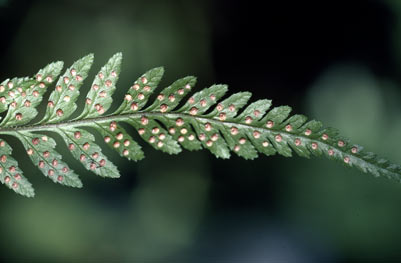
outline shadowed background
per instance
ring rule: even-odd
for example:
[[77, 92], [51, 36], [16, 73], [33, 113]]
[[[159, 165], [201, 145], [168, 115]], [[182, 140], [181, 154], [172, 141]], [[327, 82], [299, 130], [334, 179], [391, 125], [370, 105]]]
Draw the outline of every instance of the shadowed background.
[[[154, 150], [138, 139], [144, 149], [146, 158], [136, 163], [121, 159], [97, 137], [105, 152], [121, 171], [121, 179], [106, 179], [98, 177], [82, 168], [70, 155], [59, 138], [57, 148], [81, 177], [84, 189], [73, 189], [51, 183], [30, 162], [18, 140], [6, 137], [14, 147], [15, 157], [36, 190], [36, 198], [29, 199], [18, 196], [5, 187], [0, 187], [0, 261], [36, 261], [67, 262], [71, 261], [162, 262], [297, 262], [376, 260], [384, 261], [401, 259], [401, 184], [381, 178], [377, 179], [326, 160], [261, 156], [254, 161], [246, 161], [234, 156], [229, 160], [216, 159], [207, 151], [191, 152], [185, 151], [174, 157]], [[396, 0], [380, 1], [312, 1], [297, 3], [260, 3], [254, 0], [242, 1], [223, 0], [215, 1], [103, 1], [32, 1], [0, 0], [0, 78], [31, 75], [51, 61], [63, 60], [66, 68], [77, 59], [89, 53], [95, 53], [95, 61], [87, 81], [81, 89], [80, 109], [94, 73], [116, 52], [124, 52], [122, 71], [114, 98], [116, 108], [133, 80], [152, 67], [165, 66], [166, 72], [160, 86], [166, 86], [184, 75], [198, 76], [197, 91], [214, 83], [227, 83], [231, 93], [248, 90], [254, 94], [252, 100], [272, 98], [274, 105], [292, 105], [294, 111], [323, 121], [326, 125], [339, 128], [347, 138], [397, 163], [401, 163], [401, 2]]]

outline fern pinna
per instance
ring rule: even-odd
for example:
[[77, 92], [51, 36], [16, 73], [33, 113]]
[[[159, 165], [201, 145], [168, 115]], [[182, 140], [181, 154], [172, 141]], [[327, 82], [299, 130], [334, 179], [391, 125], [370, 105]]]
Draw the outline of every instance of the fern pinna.
[[[124, 122], [133, 126], [144, 140], [156, 149], [172, 154], [177, 154], [184, 148], [191, 151], [206, 148], [219, 158], [229, 158], [231, 151], [246, 159], [254, 159], [261, 153], [267, 155], [280, 154], [288, 157], [292, 155], [292, 150], [302, 157], [324, 156], [378, 176], [382, 175], [399, 180], [401, 176], [401, 167], [381, 158], [370, 152], [363, 151], [361, 146], [352, 144], [332, 128], [324, 128], [320, 122], [314, 120], [308, 121], [304, 115], [294, 115], [290, 117], [291, 107], [285, 106], [271, 108], [271, 100], [260, 100], [247, 105], [251, 96], [250, 92], [240, 92], [223, 99], [227, 91], [227, 85], [214, 85], [193, 94], [189, 95], [196, 82], [196, 77], [183, 77], [160, 91], [154, 103], [148, 103], [149, 96], [154, 92], [164, 73], [164, 69], [160, 67], [151, 70], [142, 75], [128, 90], [122, 103], [116, 111], [108, 115], [104, 115], [110, 107], [121, 67], [122, 54], [117, 52], [97, 74], [86, 97], [84, 109], [76, 119], [69, 118], [77, 108], [76, 101], [79, 95], [79, 90], [87, 76], [93, 62], [93, 54], [88, 55], [77, 61], [59, 78], [49, 98], [46, 111], [42, 120], [33, 124], [29, 123], [39, 114], [36, 108], [40, 103], [47, 89], [60, 74], [63, 66], [62, 62], [51, 63], [32, 77], [8, 79], [0, 83], [0, 112], [8, 111], [0, 124], [0, 134], [11, 135], [19, 139], [25, 148], [29, 157], [44, 175], [56, 183], [76, 187], [83, 187], [79, 177], [62, 159], [61, 155], [55, 150], [56, 140], [40, 132], [47, 131], [59, 134], [74, 157], [87, 169], [103, 177], [119, 178], [119, 172], [116, 166], [107, 159], [91, 133], [83, 128], [93, 128], [101, 134], [105, 142], [122, 156], [136, 161], [145, 157], [140, 145], [118, 124]], [[11, 155], [12, 147], [4, 140], [0, 140], [0, 181], [15, 192], [28, 197], [34, 196], [34, 189], [18, 167], [18, 163]], [[179, 107], [180, 103], [188, 94], [189, 98]]]

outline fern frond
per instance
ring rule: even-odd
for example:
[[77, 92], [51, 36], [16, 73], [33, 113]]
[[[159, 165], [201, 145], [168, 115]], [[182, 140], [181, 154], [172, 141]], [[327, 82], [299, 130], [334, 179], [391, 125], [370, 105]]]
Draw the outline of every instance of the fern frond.
[[[290, 158], [293, 152], [303, 157], [322, 156], [339, 161], [350, 167], [355, 167], [364, 172], [399, 180], [401, 179], [401, 167], [362, 149], [359, 145], [352, 144], [332, 128], [324, 128], [320, 122], [314, 120], [308, 121], [304, 115], [290, 115], [292, 109], [288, 106], [271, 108], [271, 100], [261, 100], [248, 104], [251, 92], [240, 92], [223, 99], [228, 89], [226, 85], [214, 85], [192, 94], [183, 104], [182, 100], [190, 94], [196, 83], [196, 78], [191, 76], [180, 79], [160, 91], [155, 101], [148, 103], [150, 96], [156, 90], [165, 70], [161, 67], [150, 70], [137, 79], [128, 90], [123, 101], [118, 109], [112, 113], [103, 115], [109, 110], [120, 72], [122, 59], [122, 53], [116, 53], [97, 74], [86, 97], [84, 109], [78, 117], [71, 120], [70, 117], [77, 109], [76, 101], [93, 62], [93, 55], [91, 54], [75, 62], [58, 80], [49, 98], [44, 116], [38, 123], [31, 123], [38, 113], [36, 108], [40, 103], [47, 88], [60, 73], [63, 66], [62, 62], [51, 63], [32, 77], [8, 79], [0, 83], [0, 112], [8, 111], [0, 126], [0, 134], [12, 135], [20, 140], [32, 162], [43, 174], [54, 182], [74, 187], [83, 187], [76, 173], [62, 160], [62, 156], [55, 150], [56, 141], [48, 135], [43, 135], [44, 130], [60, 135], [73, 156], [88, 170], [100, 176], [116, 178], [120, 176], [117, 168], [102, 152], [93, 135], [83, 128], [92, 128], [102, 136], [106, 144], [118, 152], [120, 156], [137, 161], [145, 157], [141, 147], [119, 124], [123, 122], [135, 128], [143, 140], [154, 148], [170, 154], [178, 154], [183, 148], [191, 151], [207, 149], [217, 157], [227, 159], [233, 153], [246, 159], [256, 159], [259, 154], [270, 155], [279, 154]], [[0, 140], [0, 181], [17, 193], [30, 197], [35, 194], [31, 185], [23, 175], [16, 161], [11, 156], [11, 148], [4, 140]]]

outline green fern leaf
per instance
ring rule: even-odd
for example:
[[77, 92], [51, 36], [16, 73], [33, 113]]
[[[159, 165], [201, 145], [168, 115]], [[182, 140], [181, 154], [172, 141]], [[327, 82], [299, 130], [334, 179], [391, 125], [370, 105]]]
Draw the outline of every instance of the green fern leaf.
[[49, 98], [47, 110], [44, 117], [40, 123], [53, 123], [61, 121], [67, 118], [76, 110], [77, 106], [75, 103], [79, 95], [79, 89], [82, 85], [84, 80], [87, 76], [88, 72], [92, 65], [94, 57], [93, 54], [90, 54], [81, 59], [77, 61], [68, 69], [66, 71], [63, 76], [58, 79], [55, 90], [51, 93]]
[[83, 164], [86, 169], [94, 172], [94, 173], [103, 177], [107, 177], [116, 178], [120, 177], [118, 169], [112, 164], [102, 152], [101, 149], [95, 142], [94, 136], [85, 130], [72, 128], [68, 129], [64, 128], [59, 128], [58, 133], [62, 135], [65, 142], [74, 157]]
[[[121, 68], [122, 54], [117, 52], [98, 72], [86, 96], [84, 109], [76, 119], [68, 119], [77, 109], [76, 101], [80, 93], [79, 90], [87, 76], [93, 62], [93, 55], [91, 54], [75, 62], [59, 79], [49, 98], [45, 115], [39, 123], [30, 124], [38, 113], [36, 108], [40, 103], [47, 88], [60, 73], [62, 68], [63, 62], [51, 63], [32, 77], [8, 79], [0, 83], [0, 112], [8, 111], [0, 126], [0, 133], [13, 136], [20, 140], [32, 162], [47, 177], [56, 183], [74, 187], [81, 187], [82, 183], [75, 172], [69, 168], [55, 148], [57, 142], [48, 135], [43, 135], [44, 131], [60, 135], [73, 156], [88, 170], [100, 176], [115, 178], [120, 176], [117, 167], [103, 154], [92, 133], [82, 128], [90, 128], [100, 134], [106, 143], [121, 156], [136, 161], [145, 158], [141, 147], [120, 124], [125, 123], [132, 126], [143, 140], [155, 149], [171, 154], [178, 154], [183, 148], [191, 151], [207, 149], [217, 157], [227, 159], [233, 153], [246, 159], [255, 159], [260, 154], [268, 155], [280, 154], [289, 158], [294, 152], [300, 156], [308, 158], [312, 155], [325, 157], [339, 161], [349, 167], [355, 167], [363, 172], [398, 180], [401, 180], [401, 167], [362, 149], [362, 147], [351, 143], [340, 135], [336, 129], [323, 127], [322, 123], [314, 120], [308, 121], [304, 115], [291, 115], [291, 107], [283, 106], [270, 109], [271, 101], [266, 99], [247, 104], [252, 94], [248, 92], [240, 92], [223, 99], [228, 90], [226, 85], [215, 85], [189, 95], [196, 83], [196, 78], [190, 76], [179, 79], [159, 92], [155, 101], [148, 103], [151, 94], [157, 89], [165, 70], [161, 67], [150, 70], [137, 79], [127, 92], [121, 105], [115, 112], [105, 115], [112, 104], [112, 96], [115, 91]], [[11, 155], [11, 148], [4, 140], [0, 140], [0, 181], [15, 192], [30, 197], [34, 195], [34, 190], [19, 168], [17, 162]], [[189, 97], [183, 104], [182, 99]]]
[[104, 140], [110, 147], [118, 152], [120, 156], [125, 157], [131, 160], [131, 159], [136, 161], [144, 158], [144, 154], [141, 148], [137, 142], [132, 139], [132, 138], [122, 127], [118, 126], [116, 122], [111, 122], [110, 124], [97, 122], [94, 122], [92, 126], [103, 136]]
[[150, 96], [156, 88], [160, 81], [164, 73], [164, 68], [160, 67], [148, 71], [135, 81], [135, 82], [128, 91], [123, 102], [117, 111], [114, 112], [115, 115], [120, 114], [138, 111], [143, 108], [146, 104]]
[[105, 66], [103, 66], [96, 76], [90, 90], [87, 95], [86, 100], [85, 107], [81, 115], [75, 119], [92, 118], [101, 115], [108, 110], [112, 103], [112, 96], [116, 88], [115, 86], [121, 69], [122, 55], [121, 53], [117, 53], [111, 58]]
[[6, 116], [0, 126], [6, 127], [20, 125], [30, 122], [38, 113], [35, 107], [39, 105], [47, 88], [60, 73], [60, 72], [64, 63], [60, 62], [50, 64], [36, 74], [34, 78], [26, 78], [22, 80], [14, 82], [15, 89], [9, 91], [8, 94], [11, 94], [10, 99], [11, 99], [9, 108]]
[[76, 187], [82, 187], [82, 183], [76, 174], [63, 162], [60, 154], [54, 150], [56, 143], [54, 140], [46, 135], [36, 133], [32, 133], [25, 131], [19, 131], [14, 134], [22, 143], [27, 153], [31, 160], [39, 169], [43, 174], [54, 182], [69, 186]]
[[34, 190], [32, 186], [28, 181], [22, 174], [22, 171], [19, 169], [17, 161], [10, 156], [12, 149], [4, 140], [0, 140], [0, 181], [15, 192], [28, 197], [34, 197]]

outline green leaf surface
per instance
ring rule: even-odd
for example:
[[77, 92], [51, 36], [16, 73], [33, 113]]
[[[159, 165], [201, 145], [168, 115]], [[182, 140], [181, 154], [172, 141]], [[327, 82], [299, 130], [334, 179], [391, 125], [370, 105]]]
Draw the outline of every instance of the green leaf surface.
[[100, 147], [96, 143], [93, 135], [87, 131], [82, 129], [63, 129], [59, 128], [57, 132], [61, 134], [68, 148], [71, 152], [74, 158], [81, 162], [81, 163], [86, 169], [91, 171], [100, 176], [105, 177], [117, 178], [120, 177], [119, 171], [115, 165], [110, 161], [107, 158], [102, 152]]
[[82, 113], [77, 119], [89, 118], [93, 118], [101, 115], [105, 113], [110, 107], [112, 103], [112, 96], [116, 88], [116, 84], [121, 71], [122, 53], [118, 53], [111, 57], [105, 66], [103, 66], [96, 76], [86, 97], [84, 109]]
[[[197, 115], [205, 113], [211, 106], [215, 105], [220, 98], [224, 96], [228, 89], [227, 85], [214, 85], [208, 88], [207, 88], [195, 93], [194, 95], [190, 97], [182, 108], [176, 112], [187, 113], [193, 115]], [[186, 88], [189, 90], [191, 87]]]
[[12, 148], [4, 140], [0, 140], [0, 181], [8, 187], [17, 193], [27, 197], [34, 197], [34, 190], [32, 186], [29, 182], [24, 176], [18, 165], [17, 161], [11, 156]]
[[176, 141], [184, 148], [191, 151], [198, 150], [202, 149], [202, 144], [196, 139], [197, 135], [189, 121], [185, 121], [181, 118], [174, 119], [168, 118], [164, 116], [158, 116], [156, 119], [165, 124], [168, 132], [174, 141]]
[[150, 96], [154, 91], [158, 85], [164, 73], [164, 67], [158, 67], [150, 70], [137, 79], [134, 83], [129, 89], [125, 97], [123, 102], [118, 109], [114, 114], [120, 114], [138, 111], [144, 107], [148, 100]]
[[79, 89], [82, 85], [84, 80], [87, 76], [88, 72], [92, 65], [94, 57], [93, 54], [90, 54], [77, 61], [69, 68], [65, 71], [64, 75], [60, 77], [56, 85], [55, 89], [50, 95], [46, 112], [44, 117], [40, 123], [52, 123], [59, 122], [66, 119], [76, 110], [77, 106], [75, 102], [80, 94]]
[[152, 105], [145, 110], [148, 111], [154, 111], [169, 112], [179, 105], [180, 102], [191, 90], [196, 84], [196, 77], [189, 76], [178, 80], [166, 88], [161, 91]]
[[48, 65], [42, 69], [32, 78], [17, 79], [13, 81], [13, 88], [8, 91], [10, 105], [6, 116], [0, 125], [4, 127], [20, 125], [26, 124], [36, 117], [37, 113], [36, 107], [39, 105], [43, 98], [43, 94], [46, 92], [47, 88], [61, 72], [63, 66], [63, 62], [56, 62]]
[[[218, 158], [228, 159], [232, 153], [246, 159], [256, 159], [260, 154], [268, 156], [278, 154], [289, 157], [294, 153], [305, 158], [316, 156], [338, 161], [348, 167], [354, 167], [363, 172], [386, 177], [401, 181], [401, 167], [362, 148], [340, 135], [337, 129], [324, 127], [320, 121], [309, 120], [303, 115], [298, 114], [292, 115], [290, 106], [280, 106], [271, 109], [271, 100], [264, 99], [249, 103], [251, 92], [240, 92], [223, 98], [227, 92], [227, 85], [215, 85], [193, 93], [197, 78], [190, 76], [181, 78], [157, 93], [156, 89], [164, 73], [163, 67], [152, 69], [138, 78], [128, 90], [119, 108], [112, 114], [104, 115], [112, 104], [112, 96], [115, 91], [121, 68], [122, 54], [117, 52], [97, 73], [87, 94], [84, 108], [79, 117], [71, 120], [70, 116], [77, 108], [76, 101], [79, 95], [79, 90], [93, 62], [93, 55], [89, 55], [75, 62], [59, 79], [50, 97], [44, 118], [37, 124], [30, 123], [37, 114], [37, 109], [48, 87], [61, 72], [62, 62], [51, 63], [31, 78], [21, 78], [7, 79], [0, 84], [0, 112], [8, 111], [0, 126], [0, 133], [17, 137], [22, 143], [34, 165], [38, 166], [42, 173], [56, 183], [76, 187], [82, 187], [80, 179], [62, 160], [61, 156], [55, 149], [56, 141], [42, 132], [57, 133], [65, 142], [73, 157], [88, 170], [100, 176], [116, 178], [120, 176], [117, 168], [102, 152], [102, 145], [107, 144], [122, 157], [137, 161], [144, 158], [144, 153], [140, 144], [147, 143], [155, 149], [171, 154], [178, 154], [184, 149], [192, 151], [206, 149]], [[35, 195], [31, 185], [22, 174], [15, 159], [11, 155], [11, 147], [5, 141], [0, 139], [0, 181], [15, 192], [28, 197]], [[140, 139], [138, 143], [122, 126], [123, 123], [130, 125], [137, 131]], [[93, 132], [101, 135], [104, 142], [96, 143]], [[150, 95], [156, 92], [156, 100], [149, 102]]]
[[181, 149], [178, 144], [159, 123], [154, 120], [150, 119], [145, 116], [138, 118], [129, 118], [125, 121], [136, 128], [140, 136], [150, 145], [154, 148], [170, 154], [175, 154], [180, 153]]
[[232, 95], [228, 98], [217, 104], [216, 108], [208, 115], [216, 119], [223, 121], [228, 120], [232, 120], [237, 114], [238, 110], [239, 110], [246, 105], [251, 96], [251, 92], [241, 92]]
[[55, 151], [56, 142], [51, 138], [46, 135], [34, 133], [26, 132], [17, 132], [15, 135], [22, 143], [28, 155], [31, 160], [39, 169], [45, 176], [54, 182], [64, 185], [74, 187], [82, 187], [82, 183], [78, 177], [78, 175], [74, 173], [74, 171], [69, 168], [67, 164], [62, 161], [62, 157], [59, 153]]
[[112, 121], [109, 123], [99, 123], [95, 122], [92, 126], [101, 134], [104, 140], [110, 147], [118, 152], [120, 156], [136, 161], [140, 160], [144, 158], [144, 154], [141, 148], [137, 142], [133, 140], [133, 139], [116, 121]]

